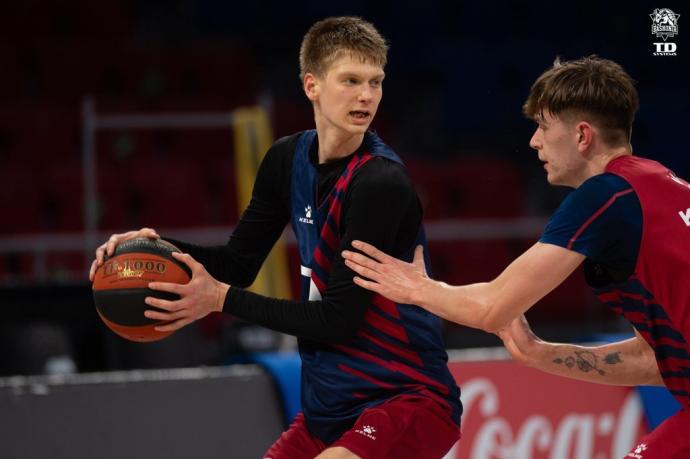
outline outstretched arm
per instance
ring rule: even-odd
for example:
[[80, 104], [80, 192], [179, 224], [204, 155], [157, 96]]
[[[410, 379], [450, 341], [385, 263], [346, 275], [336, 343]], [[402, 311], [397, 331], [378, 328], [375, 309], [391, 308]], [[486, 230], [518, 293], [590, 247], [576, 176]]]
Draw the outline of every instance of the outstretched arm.
[[[168, 301], [149, 298], [147, 303], [165, 311], [150, 310], [146, 313], [149, 318], [172, 322], [162, 326], [161, 331], [175, 330], [213, 311], [223, 311], [237, 317], [274, 330], [325, 343], [344, 343], [350, 341], [361, 325], [372, 293], [352, 283], [352, 273], [338, 256], [334, 256], [326, 290], [321, 292], [322, 298], [302, 301], [272, 298], [229, 286], [225, 279], [217, 278], [187, 253], [177, 258], [189, 265], [194, 276], [188, 286], [154, 283], [149, 286], [181, 295], [181, 300]], [[414, 240], [421, 217], [421, 209], [413, 207], [417, 203], [416, 196], [401, 167], [382, 161], [371, 161], [361, 169], [351, 184], [342, 209], [341, 221], [344, 232], [336, 254], [349, 245], [354, 238], [366, 238], [389, 250], [400, 252]], [[409, 240], [405, 240], [401, 235], [406, 227]]]
[[598, 346], [583, 346], [545, 342], [538, 338], [532, 331], [523, 315], [512, 321], [508, 326], [498, 332], [507, 350], [515, 360], [527, 365], [555, 375], [596, 383], [625, 386], [648, 385], [664, 385], [656, 361], [654, 351], [636, 330], [636, 337], [619, 342]]
[[426, 274], [421, 249], [418, 247], [413, 263], [407, 263], [389, 256], [367, 243], [356, 241], [352, 245], [364, 254], [348, 251], [343, 252], [347, 265], [361, 276], [354, 279], [357, 284], [398, 302], [418, 305], [443, 318], [460, 324], [493, 332], [504, 327], [565, 280], [584, 259], [584, 255], [551, 244], [537, 243], [514, 261], [494, 281], [460, 286], [452, 286], [429, 278]]

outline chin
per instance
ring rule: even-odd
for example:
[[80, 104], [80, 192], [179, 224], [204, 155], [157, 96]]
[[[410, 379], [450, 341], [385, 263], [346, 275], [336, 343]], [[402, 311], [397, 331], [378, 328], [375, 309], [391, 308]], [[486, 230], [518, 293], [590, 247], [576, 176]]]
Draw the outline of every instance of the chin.
[[345, 129], [351, 134], [362, 134], [366, 133], [369, 128], [370, 124], [366, 124], [368, 125], [350, 125]]
[[560, 186], [561, 184], [557, 179], [557, 178], [552, 176], [551, 174], [547, 174], [547, 175], [546, 179], [549, 184], [555, 186]]

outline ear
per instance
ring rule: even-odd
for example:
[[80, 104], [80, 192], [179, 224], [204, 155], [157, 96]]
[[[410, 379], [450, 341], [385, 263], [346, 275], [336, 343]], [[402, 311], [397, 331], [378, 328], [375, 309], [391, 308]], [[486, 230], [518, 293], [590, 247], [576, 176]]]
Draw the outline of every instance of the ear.
[[310, 73], [305, 73], [303, 80], [303, 89], [308, 99], [313, 102], [318, 98], [320, 87], [318, 78], [314, 74]]
[[587, 121], [581, 121], [576, 124], [576, 131], [578, 151], [583, 153], [589, 149], [593, 142], [596, 134], [595, 128]]

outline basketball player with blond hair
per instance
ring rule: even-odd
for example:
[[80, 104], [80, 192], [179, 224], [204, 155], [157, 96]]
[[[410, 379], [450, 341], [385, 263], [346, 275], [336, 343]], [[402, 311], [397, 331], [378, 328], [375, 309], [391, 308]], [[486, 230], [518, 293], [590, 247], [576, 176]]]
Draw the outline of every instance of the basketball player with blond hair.
[[[665, 385], [684, 408], [647, 435], [627, 457], [642, 459], [690, 458], [690, 294], [690, 273], [690, 185], [658, 162], [632, 155], [630, 140], [634, 115], [639, 106], [638, 94], [629, 75], [617, 63], [593, 56], [569, 62], [557, 62], [534, 82], [523, 112], [538, 124], [530, 143], [545, 167], [548, 183], [575, 188], [552, 216], [539, 241], [513, 262], [494, 281], [455, 287], [427, 277], [420, 246], [411, 264], [391, 257], [371, 244], [354, 240], [353, 247], [364, 253], [345, 251], [346, 264], [360, 275], [354, 282], [399, 303], [414, 303], [448, 320], [499, 334], [509, 352], [517, 360], [550, 373], [591, 382], [618, 385]], [[587, 281], [602, 302], [627, 319], [635, 329], [634, 338], [593, 348], [540, 341], [531, 331], [522, 314], [562, 282], [582, 263]]]
[[[194, 276], [188, 285], [150, 283], [149, 288], [180, 294], [178, 302], [147, 298], [147, 303], [164, 311], [147, 310], [147, 318], [172, 322], [159, 330], [175, 330], [214, 311], [222, 311], [270, 328], [297, 336], [302, 360], [301, 400], [303, 410], [265, 455], [265, 459], [427, 459], [443, 457], [459, 438], [460, 401], [458, 388], [449, 372], [438, 317], [416, 306], [395, 303], [356, 285], [340, 254], [354, 239], [366, 239], [409, 261], [416, 245], [425, 244], [420, 203], [399, 157], [377, 135], [368, 130], [380, 104], [388, 46], [372, 24], [355, 17], [335, 17], [316, 22], [305, 35], [300, 52], [301, 78], [304, 92], [313, 105], [316, 128], [278, 140], [265, 155], [256, 179], [251, 200], [226, 246], [200, 247], [170, 239], [186, 254], [174, 256], [189, 265]], [[299, 245], [303, 290], [301, 301], [267, 298], [241, 289], [252, 283], [263, 261], [290, 221]], [[97, 250], [90, 277], [119, 243], [134, 237], [160, 237], [154, 230], [144, 229], [114, 236]]]

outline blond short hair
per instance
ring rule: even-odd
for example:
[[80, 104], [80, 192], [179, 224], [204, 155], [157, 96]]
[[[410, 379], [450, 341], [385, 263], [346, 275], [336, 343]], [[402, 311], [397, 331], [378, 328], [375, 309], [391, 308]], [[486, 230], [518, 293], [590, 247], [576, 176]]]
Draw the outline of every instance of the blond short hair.
[[299, 57], [301, 80], [308, 73], [323, 77], [332, 63], [344, 53], [350, 53], [365, 62], [384, 67], [387, 61], [388, 44], [375, 27], [370, 23], [358, 17], [330, 17], [317, 22], [309, 29], [302, 40]]

